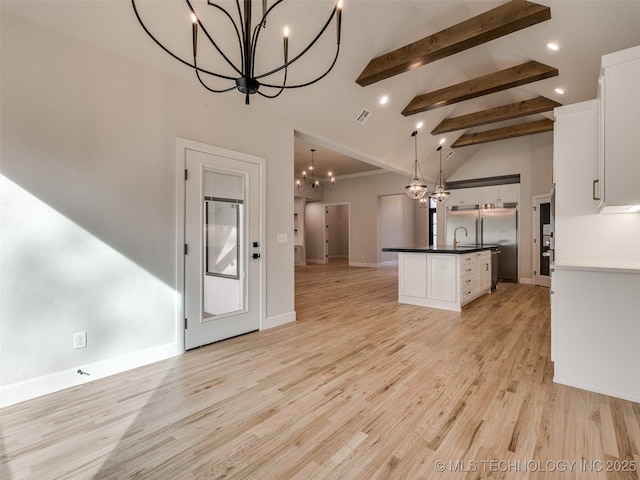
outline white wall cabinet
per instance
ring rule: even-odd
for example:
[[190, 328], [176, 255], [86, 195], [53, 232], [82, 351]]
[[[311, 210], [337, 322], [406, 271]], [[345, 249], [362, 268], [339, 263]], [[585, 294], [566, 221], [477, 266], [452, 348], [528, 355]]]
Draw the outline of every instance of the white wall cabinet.
[[475, 188], [466, 188], [462, 189], [456, 189], [449, 191], [451, 192], [448, 200], [447, 201], [447, 205], [452, 206], [471, 206], [479, 204], [479, 190]]
[[481, 187], [454, 189], [450, 191], [450, 195], [447, 201], [447, 206], [471, 206], [481, 204], [519, 203], [519, 184], [507, 184], [505, 185], [500, 185]]
[[597, 197], [601, 198], [602, 212], [625, 212], [630, 205], [640, 205], [640, 151], [638, 147], [640, 113], [640, 46], [602, 56], [602, 68], [599, 86], [600, 125], [599, 170], [595, 181], [599, 189]]
[[480, 191], [480, 203], [487, 204], [516, 203], [518, 203], [518, 199], [519, 187], [514, 184], [510, 184], [506, 185], [502, 185], [487, 187], [483, 187]]
[[[598, 105], [596, 99], [576, 104], [555, 108], [554, 141], [554, 182], [557, 186], [556, 193], [556, 218], [571, 215], [584, 215], [597, 213], [600, 204], [599, 197], [599, 189], [600, 185], [597, 180], [598, 158], [598, 126], [599, 122]], [[557, 232], [556, 237], [562, 236]]]

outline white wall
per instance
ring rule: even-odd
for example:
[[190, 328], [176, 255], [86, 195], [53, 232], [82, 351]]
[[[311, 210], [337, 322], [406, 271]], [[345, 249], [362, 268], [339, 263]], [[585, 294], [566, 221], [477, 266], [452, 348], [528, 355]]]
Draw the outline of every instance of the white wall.
[[324, 192], [324, 203], [330, 204], [337, 203], [350, 203], [350, 222], [351, 226], [350, 239], [350, 260], [353, 264], [374, 266], [381, 262], [382, 246], [378, 237], [378, 196], [385, 195], [404, 193], [407, 177], [393, 173], [384, 173], [337, 180], [334, 190]]
[[[182, 137], [265, 158], [267, 162], [266, 265], [266, 316], [294, 319], [293, 238], [287, 243], [276, 243], [277, 233], [293, 232], [293, 197], [290, 189], [293, 176], [293, 127], [265, 118], [246, 108], [237, 96], [227, 97], [209, 94], [196, 84], [184, 84], [155, 71], [2, 13], [2, 123], [2, 234], [1, 379], [3, 386], [60, 373], [69, 382], [77, 381], [77, 367], [167, 346], [175, 353], [179, 352], [176, 304], [176, 137]], [[80, 350], [72, 349], [72, 333], [83, 330], [88, 332], [88, 347]]]
[[[416, 245], [416, 212], [417, 208], [416, 201], [410, 198], [404, 193], [392, 195], [383, 195], [378, 198], [379, 211], [378, 216], [378, 241], [382, 247], [411, 247]], [[398, 259], [398, 252], [381, 252], [381, 262], [394, 261]]]
[[519, 247], [519, 275], [522, 282], [532, 281], [533, 276], [532, 253], [532, 196], [542, 194], [549, 193], [552, 187], [553, 141], [553, 133], [549, 132], [528, 136], [488, 143], [484, 145], [465, 163], [454, 173], [446, 177], [446, 181], [453, 181], [506, 175], [520, 174], [519, 235], [520, 242]]

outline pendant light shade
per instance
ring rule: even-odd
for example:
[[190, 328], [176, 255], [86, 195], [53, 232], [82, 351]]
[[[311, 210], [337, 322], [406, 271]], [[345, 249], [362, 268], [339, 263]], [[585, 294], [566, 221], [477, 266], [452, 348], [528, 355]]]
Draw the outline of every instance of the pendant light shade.
[[439, 146], [438, 148], [440, 163], [440, 169], [438, 177], [438, 183], [434, 191], [430, 197], [439, 202], [445, 202], [448, 198], [451, 192], [446, 191], [444, 185], [444, 177], [442, 169], [442, 146]]
[[412, 136], [414, 137], [415, 153], [415, 159], [408, 185], [404, 188], [406, 193], [410, 198], [417, 200], [423, 198], [427, 193], [427, 186], [425, 182], [420, 168], [418, 163], [417, 150], [417, 131], [413, 131]]

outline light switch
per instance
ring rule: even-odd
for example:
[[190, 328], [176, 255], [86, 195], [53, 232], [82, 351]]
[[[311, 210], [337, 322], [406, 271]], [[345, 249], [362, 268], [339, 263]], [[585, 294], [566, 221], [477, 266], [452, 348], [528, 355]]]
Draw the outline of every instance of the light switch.
[[277, 243], [287, 243], [288, 241], [288, 234], [286, 233], [278, 233], [277, 236]]

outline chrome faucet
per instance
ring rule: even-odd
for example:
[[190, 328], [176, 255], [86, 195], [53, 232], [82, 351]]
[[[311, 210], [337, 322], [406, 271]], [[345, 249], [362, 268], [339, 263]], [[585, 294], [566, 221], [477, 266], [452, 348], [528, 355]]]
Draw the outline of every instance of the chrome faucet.
[[453, 244], [454, 250], [456, 249], [458, 244], [457, 237], [457, 232], [459, 229], [463, 229], [465, 233], [465, 237], [468, 236], [468, 232], [466, 228], [461, 226], [459, 227], [457, 227], [454, 231], [454, 237]]

